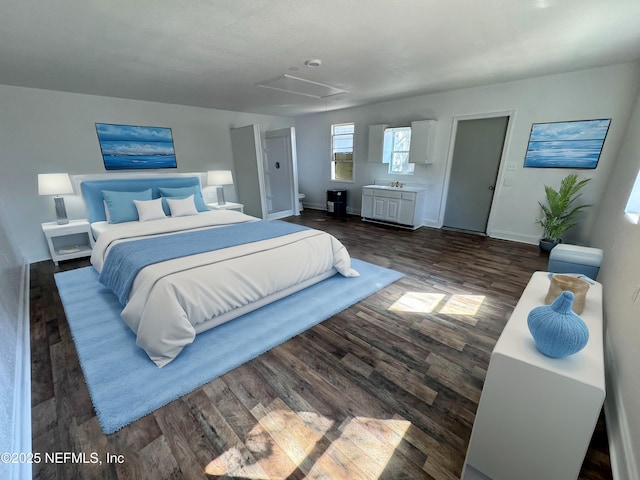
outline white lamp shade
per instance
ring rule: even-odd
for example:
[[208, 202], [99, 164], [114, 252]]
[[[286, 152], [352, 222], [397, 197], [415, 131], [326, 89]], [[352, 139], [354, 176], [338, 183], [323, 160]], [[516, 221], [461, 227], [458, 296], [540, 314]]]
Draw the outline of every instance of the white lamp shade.
[[229, 185], [233, 184], [232, 172], [228, 170], [219, 170], [215, 171], [207, 171], [207, 184], [214, 186]]
[[39, 195], [50, 195], [73, 194], [73, 187], [71, 183], [69, 175], [66, 173], [54, 173], [52, 174], [38, 174], [38, 189]]

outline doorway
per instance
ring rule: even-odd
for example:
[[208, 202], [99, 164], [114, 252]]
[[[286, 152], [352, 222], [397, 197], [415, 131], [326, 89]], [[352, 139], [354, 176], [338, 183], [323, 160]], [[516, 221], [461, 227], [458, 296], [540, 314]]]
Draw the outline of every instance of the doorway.
[[253, 125], [231, 129], [231, 137], [236, 179], [236, 186], [240, 203], [244, 204], [244, 213], [264, 219], [271, 220], [299, 214], [297, 176], [297, 161], [295, 145], [295, 131], [293, 127], [271, 131], [261, 134], [259, 125]]
[[276, 219], [299, 214], [297, 200], [297, 166], [295, 146], [295, 132], [294, 127], [266, 132], [264, 153], [265, 167], [264, 173], [266, 190], [268, 219]]
[[445, 227], [477, 233], [486, 234], [489, 218], [510, 117], [506, 116], [458, 120], [457, 122], [449, 183], [443, 225]]

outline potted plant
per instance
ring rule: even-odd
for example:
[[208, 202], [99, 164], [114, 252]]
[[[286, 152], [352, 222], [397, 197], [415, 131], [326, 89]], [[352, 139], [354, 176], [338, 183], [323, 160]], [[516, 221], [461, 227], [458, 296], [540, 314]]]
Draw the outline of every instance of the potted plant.
[[540, 241], [540, 248], [545, 251], [549, 251], [556, 245], [561, 242], [561, 238], [562, 234], [577, 223], [575, 220], [580, 211], [591, 205], [574, 205], [576, 201], [581, 195], [580, 190], [592, 179], [588, 178], [579, 181], [577, 174], [569, 174], [562, 180], [558, 191], [549, 186], [545, 185], [546, 203], [538, 202], [543, 212], [543, 217], [535, 222], [543, 227], [543, 237]]

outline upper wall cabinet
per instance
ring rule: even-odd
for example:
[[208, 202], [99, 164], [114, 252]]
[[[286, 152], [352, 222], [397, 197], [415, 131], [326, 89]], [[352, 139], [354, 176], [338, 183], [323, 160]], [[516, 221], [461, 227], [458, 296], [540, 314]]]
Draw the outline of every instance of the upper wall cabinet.
[[435, 135], [437, 124], [437, 120], [423, 120], [421, 121], [415, 121], [411, 123], [411, 138], [409, 160], [410, 163], [419, 164], [430, 164], [434, 162], [434, 151]]
[[384, 134], [384, 130], [389, 126], [385, 124], [381, 124], [379, 125], [369, 125], [369, 132], [368, 155], [367, 159], [370, 162], [381, 163], [383, 155]]
[[[409, 163], [418, 164], [430, 164], [434, 162], [433, 156], [435, 135], [437, 124], [437, 120], [420, 120], [411, 123], [411, 136], [409, 158]], [[388, 163], [383, 156], [384, 150], [384, 134], [389, 125], [385, 124], [369, 125], [368, 161], [378, 163]]]

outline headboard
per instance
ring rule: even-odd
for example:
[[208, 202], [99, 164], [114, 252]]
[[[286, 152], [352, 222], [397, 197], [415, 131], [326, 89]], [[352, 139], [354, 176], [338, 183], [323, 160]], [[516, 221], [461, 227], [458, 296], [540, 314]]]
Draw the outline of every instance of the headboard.
[[158, 188], [174, 188], [196, 186], [201, 187], [200, 177], [163, 177], [161, 178], [112, 179], [102, 180], [86, 180], [81, 182], [81, 190], [86, 204], [88, 219], [90, 223], [106, 220], [102, 190], [119, 191], [141, 191], [152, 187], [152, 192], [153, 198], [160, 198]]

